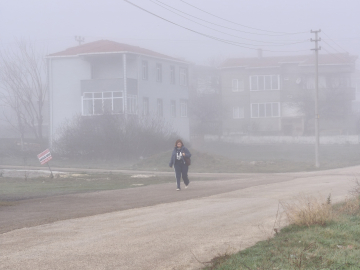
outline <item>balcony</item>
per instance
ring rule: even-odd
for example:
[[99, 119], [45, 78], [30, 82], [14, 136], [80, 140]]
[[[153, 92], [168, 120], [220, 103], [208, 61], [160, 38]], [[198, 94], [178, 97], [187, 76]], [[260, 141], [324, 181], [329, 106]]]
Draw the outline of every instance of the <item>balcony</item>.
[[[124, 79], [122, 78], [119, 78], [115, 79], [100, 79], [82, 80], [81, 83], [81, 93], [88, 92], [98, 92], [119, 91], [123, 91], [124, 89]], [[132, 79], [128, 78], [127, 81], [127, 92], [130, 94], [137, 95], [138, 89], [138, 82], [136, 79]]]

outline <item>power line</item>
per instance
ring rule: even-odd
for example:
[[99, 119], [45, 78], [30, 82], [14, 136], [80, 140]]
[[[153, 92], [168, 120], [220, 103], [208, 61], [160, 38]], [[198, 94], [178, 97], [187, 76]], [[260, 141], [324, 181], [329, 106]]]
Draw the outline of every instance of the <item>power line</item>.
[[[336, 54], [332, 53], [325, 49], [324, 50], [330, 55], [340, 60], [345, 61], [349, 61], [349, 59], [345, 59], [345, 57], [343, 57], [344, 53], [339, 51], [327, 42], [325, 40], [321, 40], [326, 44], [333, 50], [339, 54]], [[322, 33], [330, 39], [328, 40], [330, 40], [340, 48], [346, 53], [348, 53], [347, 50], [346, 50], [339, 45], [334, 41], [326, 34], [324, 32]]]
[[[222, 39], [217, 37], [205, 34], [197, 31], [178, 24], [169, 20], [166, 19], [141, 7], [127, 0], [123, 0], [126, 2], [152, 15], [170, 23], [187, 30], [192, 32], [203, 36], [208, 38], [222, 42], [228, 44], [240, 47], [254, 50], [258, 50], [258, 48], [254, 48], [245, 46], [242, 46], [242, 43], [240, 43], [229, 40]], [[263, 51], [276, 52], [286, 52], [284, 53], [292, 52], [296, 52], [307, 51], [309, 50], [303, 50], [285, 51], [263, 50]]]
[[346, 52], [348, 51], [343, 48], [337, 43], [332, 39], [325, 33], [324, 32], [322, 33], [326, 36], [335, 44], [341, 49]]
[[[185, 1], [181, 0], [180, 1], [190, 6], [203, 12], [207, 14], [215, 17], [228, 22], [241, 26], [247, 28], [260, 31], [272, 33], [276, 33], [280, 35], [278, 36], [285, 35], [292, 35], [308, 33], [307, 31], [302, 32], [290, 33], [284, 32], [280, 32], [265, 30], [257, 28], [251, 27], [234, 22], [223, 18], [208, 12], [193, 5]], [[262, 34], [265, 35], [267, 34]]]
[[336, 38], [332, 40], [351, 40], [360, 39], [360, 37], [346, 37], [344, 38]]
[[332, 58], [337, 58], [338, 60], [345, 61], [349, 62], [349, 59], [347, 59], [341, 56], [345, 53], [343, 53], [339, 55], [340, 54], [335, 54], [328, 51], [326, 48], [322, 47], [323, 50], [329, 54], [327, 55], [334, 57]]
[[342, 52], [339, 51], [328, 43], [326, 42], [327, 41], [321, 40], [335, 51], [335, 52], [340, 53]]
[[[154, 2], [152, 3], [156, 4], [173, 13], [177, 14], [177, 15], [193, 22], [202, 26], [220, 33], [228, 35], [234, 37], [242, 39], [254, 41], [258, 42], [269, 43], [273, 43], [275, 44], [267, 45], [261, 45], [264, 46], [283, 46], [296, 44], [308, 42], [308, 40], [303, 40], [299, 42], [297, 42], [285, 44], [284, 43], [280, 44], [276, 42], [268, 42], [253, 40], [244, 38], [234, 35], [218, 30], [207, 26], [203, 24], [197, 22], [193, 20], [179, 14], [161, 5], [156, 3], [152, 0], [149, 1]], [[257, 44], [240, 43], [241, 44], [253, 46], [262, 46]], [[160, 3], [162, 2], [158, 1], [156, 2], [160, 2]], [[209, 23], [211, 23], [210, 21]]]
[[[164, 3], [158, 0], [152, 1], [154, 0], [149, 0], [152, 2], [182, 17], [184, 17], [174, 12], [163, 6], [161, 5], [164, 5], [170, 8], [194, 18], [201, 21], [227, 29], [240, 32], [242, 33], [258, 35], [277, 36], [279, 35], [272, 35], [262, 34], [250, 32], [245, 31], [229, 27], [228, 27], [218, 24], [208, 21], [192, 15], [188, 13], [182, 11], [178, 9]], [[246, 40], [258, 42], [267, 43], [274, 43], [278, 44], [280, 42], [262, 41], [244, 38], [240, 38]], [[295, 43], [299, 41], [293, 41], [296, 42], [291, 44], [297, 44]], [[186, 19], [190, 20], [190, 19], [185, 17]], [[157, 2], [159, 3], [155, 3], [155, 1]], [[197, 22], [196, 22], [196, 23], [200, 24]], [[209, 28], [212, 29], [214, 28]]]

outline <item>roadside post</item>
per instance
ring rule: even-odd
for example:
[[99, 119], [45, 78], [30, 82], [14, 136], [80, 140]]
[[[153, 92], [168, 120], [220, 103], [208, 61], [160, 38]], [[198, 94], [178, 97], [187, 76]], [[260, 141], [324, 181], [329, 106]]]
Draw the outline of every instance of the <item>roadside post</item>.
[[48, 162], [52, 159], [52, 157], [49, 149], [46, 149], [46, 150], [39, 154], [37, 156], [41, 164], [42, 165], [46, 163], [47, 163], [49, 169], [51, 173], [50, 178], [54, 178], [53, 174]]

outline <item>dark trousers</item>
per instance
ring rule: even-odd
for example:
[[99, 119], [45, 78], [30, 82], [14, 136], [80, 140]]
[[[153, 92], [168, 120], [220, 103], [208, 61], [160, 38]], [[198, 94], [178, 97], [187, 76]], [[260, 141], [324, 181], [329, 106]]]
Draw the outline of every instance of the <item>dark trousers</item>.
[[177, 188], [181, 189], [180, 188], [180, 185], [181, 175], [185, 185], [187, 185], [189, 184], [188, 171], [188, 166], [181, 160], [176, 162], [175, 163], [174, 165], [176, 177], [177, 183]]

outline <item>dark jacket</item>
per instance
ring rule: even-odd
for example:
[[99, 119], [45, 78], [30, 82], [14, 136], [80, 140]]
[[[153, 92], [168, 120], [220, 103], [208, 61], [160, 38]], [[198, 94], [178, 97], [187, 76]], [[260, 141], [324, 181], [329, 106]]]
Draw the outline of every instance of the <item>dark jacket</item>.
[[[171, 168], [175, 163], [176, 159], [177, 147], [175, 147], [172, 153], [169, 165]], [[185, 153], [185, 157], [191, 158], [191, 154], [188, 149], [184, 146], [182, 146], [180, 150], [183, 153]], [[184, 157], [182, 157], [182, 161], [183, 161], [185, 165], [185, 162]]]

